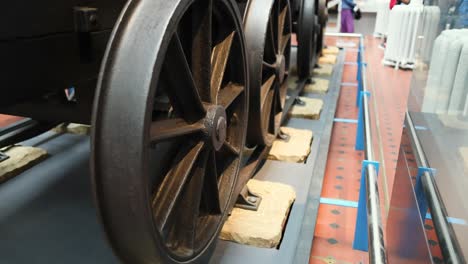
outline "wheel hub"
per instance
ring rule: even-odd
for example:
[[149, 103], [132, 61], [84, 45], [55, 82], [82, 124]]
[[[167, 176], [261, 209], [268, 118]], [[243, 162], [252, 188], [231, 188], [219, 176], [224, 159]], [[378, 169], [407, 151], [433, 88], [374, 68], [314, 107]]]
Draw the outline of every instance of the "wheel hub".
[[226, 113], [224, 107], [216, 105], [217, 106], [210, 106], [207, 110], [207, 114], [205, 124], [207, 135], [207, 139], [210, 140], [216, 150], [220, 149], [226, 140], [227, 130], [227, 120]]
[[282, 83], [284, 80], [286, 69], [286, 59], [284, 55], [276, 55], [276, 73], [278, 77], [280, 83]]

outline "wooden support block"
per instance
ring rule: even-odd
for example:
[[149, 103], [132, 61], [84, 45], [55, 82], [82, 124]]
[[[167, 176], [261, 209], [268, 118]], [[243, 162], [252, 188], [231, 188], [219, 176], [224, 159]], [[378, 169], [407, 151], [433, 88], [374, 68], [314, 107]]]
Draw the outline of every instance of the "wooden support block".
[[329, 64], [323, 64], [319, 65], [319, 68], [314, 68], [313, 71], [313, 75], [324, 76], [330, 76], [332, 74], [333, 70], [333, 65]]
[[296, 89], [298, 81], [299, 81], [298, 77], [294, 75], [290, 76], [289, 76], [287, 81], [288, 83], [288, 89], [294, 90], [295, 89]]
[[319, 65], [324, 64], [336, 64], [337, 58], [337, 56], [336, 55], [326, 54], [328, 55], [323, 55], [323, 56], [319, 58]]
[[333, 55], [337, 55], [339, 52], [340, 51], [338, 47], [334, 46], [328, 46], [328, 47], [323, 49], [322, 52], [322, 54], [326, 55], [329, 54]]
[[277, 139], [274, 141], [271, 149], [268, 156], [268, 159], [275, 160], [300, 163], [304, 162], [307, 158], [311, 150], [311, 144], [313, 137], [313, 132], [309, 130], [291, 128], [287, 127], [280, 127], [282, 133], [289, 135], [289, 140]]
[[274, 248], [278, 246], [281, 239], [284, 227], [292, 204], [296, 198], [296, 194], [294, 190], [291, 186], [279, 183], [251, 179], [247, 184], [248, 188], [254, 193], [263, 198], [257, 211], [246, 210], [238, 208], [234, 208], [223, 227], [220, 235], [220, 239], [232, 241], [242, 244], [265, 248]]
[[315, 120], [320, 118], [320, 114], [322, 110], [323, 106], [323, 100], [319, 99], [304, 97], [299, 97], [304, 103], [305, 101], [305, 105], [302, 105], [294, 104], [289, 113], [289, 116], [294, 117], [304, 118], [311, 119]]
[[315, 83], [311, 84], [306, 84], [306, 86], [304, 88], [304, 92], [315, 93], [325, 94], [328, 92], [329, 86], [329, 80], [326, 79], [314, 78], [313, 81]]
[[89, 135], [90, 133], [91, 127], [88, 125], [79, 124], [71, 123], [69, 124], [63, 123], [61, 124], [51, 130], [57, 133], [67, 133], [81, 135]]
[[47, 157], [48, 155], [46, 151], [42, 149], [34, 147], [24, 146], [14, 146], [6, 148], [1, 151], [10, 157], [6, 160], [0, 163], [0, 183], [4, 182], [13, 177], [17, 175], [38, 163]]

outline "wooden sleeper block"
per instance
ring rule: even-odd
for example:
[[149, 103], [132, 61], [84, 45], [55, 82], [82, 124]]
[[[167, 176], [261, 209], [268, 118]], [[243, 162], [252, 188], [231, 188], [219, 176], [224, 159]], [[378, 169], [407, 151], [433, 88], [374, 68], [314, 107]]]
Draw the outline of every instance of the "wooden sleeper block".
[[40, 148], [25, 146], [14, 146], [6, 148], [2, 151], [10, 158], [0, 163], [0, 183], [4, 182], [13, 177], [17, 175], [38, 163], [47, 157], [48, 153], [44, 150]]
[[323, 106], [323, 100], [319, 99], [304, 97], [299, 97], [305, 104], [306, 105], [302, 105], [294, 104], [289, 113], [289, 116], [299, 118], [304, 118], [316, 120], [320, 118], [320, 116]]
[[311, 149], [311, 144], [313, 137], [313, 132], [309, 130], [291, 128], [287, 127], [280, 127], [281, 131], [289, 136], [289, 140], [276, 139], [273, 144], [268, 156], [268, 159], [289, 162], [301, 163], [305, 161], [310, 153]]
[[306, 84], [306, 86], [304, 88], [304, 92], [313, 93], [325, 94], [328, 92], [329, 86], [329, 80], [325, 79], [315, 78], [313, 80], [313, 84]]
[[319, 64], [319, 68], [314, 68], [313, 71], [313, 75], [318, 76], [329, 76], [332, 74], [334, 66], [330, 64]]
[[327, 55], [337, 55], [339, 52], [340, 51], [338, 47], [334, 46], [328, 46], [328, 47], [323, 49], [322, 52], [322, 54]]
[[294, 190], [291, 186], [285, 184], [251, 179], [247, 184], [250, 191], [261, 196], [262, 200], [257, 211], [253, 211], [239, 208], [234, 208], [224, 225], [220, 234], [221, 239], [235, 242], [246, 245], [265, 248], [274, 248], [278, 246], [281, 240], [284, 227], [292, 204], [296, 198], [296, 194]]
[[287, 81], [288, 83], [288, 89], [294, 90], [295, 89], [296, 89], [298, 81], [298, 77], [296, 76], [290, 76]]
[[57, 133], [67, 133], [81, 135], [89, 135], [90, 133], [91, 128], [89, 125], [85, 125], [81, 124], [71, 123], [67, 125], [68, 124], [64, 123], [61, 124], [51, 130]]
[[328, 55], [323, 55], [323, 56], [319, 58], [319, 65], [324, 64], [336, 64], [337, 58], [337, 56], [336, 55], [326, 54]]

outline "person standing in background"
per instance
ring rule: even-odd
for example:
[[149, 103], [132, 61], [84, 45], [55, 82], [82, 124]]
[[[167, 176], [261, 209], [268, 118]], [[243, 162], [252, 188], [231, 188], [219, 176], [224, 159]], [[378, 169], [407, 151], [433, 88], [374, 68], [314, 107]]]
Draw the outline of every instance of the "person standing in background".
[[354, 33], [354, 19], [353, 10], [358, 9], [358, 7], [356, 3], [355, 4], [353, 0], [342, 0], [341, 13], [341, 30], [339, 30], [343, 33]]

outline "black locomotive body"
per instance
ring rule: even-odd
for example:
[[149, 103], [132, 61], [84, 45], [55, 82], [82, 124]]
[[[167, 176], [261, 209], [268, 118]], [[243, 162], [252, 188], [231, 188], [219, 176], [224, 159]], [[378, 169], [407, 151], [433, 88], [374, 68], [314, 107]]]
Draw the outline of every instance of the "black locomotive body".
[[31, 117], [41, 121], [65, 121], [89, 124], [96, 83], [102, 58], [113, 27], [126, 1], [122, 0], [60, 1], [22, 1], [9, 1], [3, 8], [4, 13], [0, 17], [0, 113]]

